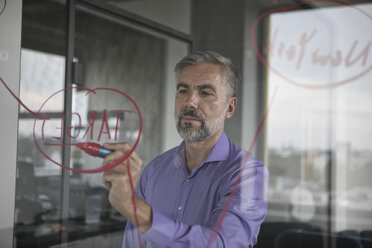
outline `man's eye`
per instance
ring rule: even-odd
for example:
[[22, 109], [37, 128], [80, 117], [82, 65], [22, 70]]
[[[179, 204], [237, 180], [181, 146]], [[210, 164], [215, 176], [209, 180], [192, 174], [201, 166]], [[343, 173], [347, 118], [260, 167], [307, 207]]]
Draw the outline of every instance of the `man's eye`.
[[177, 91], [179, 92], [177, 93], [181, 94], [185, 94], [186, 93], [186, 89], [181, 89]]
[[206, 91], [202, 91], [201, 94], [204, 96], [210, 96], [213, 94], [211, 93]]

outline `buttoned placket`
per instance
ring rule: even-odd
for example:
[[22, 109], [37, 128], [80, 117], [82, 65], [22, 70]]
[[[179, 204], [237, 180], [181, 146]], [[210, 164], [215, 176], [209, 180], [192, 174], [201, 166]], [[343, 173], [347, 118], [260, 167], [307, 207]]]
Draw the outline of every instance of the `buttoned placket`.
[[152, 245], [152, 241], [145, 241], [145, 247], [148, 248], [152, 248], [153, 246]]
[[186, 201], [190, 193], [190, 191], [192, 187], [192, 180], [191, 175], [188, 175], [188, 177], [184, 179], [181, 185], [179, 194], [179, 198], [177, 202], [176, 208], [174, 214], [174, 219], [177, 221], [181, 221], [182, 218], [184, 213], [184, 206], [185, 208]]

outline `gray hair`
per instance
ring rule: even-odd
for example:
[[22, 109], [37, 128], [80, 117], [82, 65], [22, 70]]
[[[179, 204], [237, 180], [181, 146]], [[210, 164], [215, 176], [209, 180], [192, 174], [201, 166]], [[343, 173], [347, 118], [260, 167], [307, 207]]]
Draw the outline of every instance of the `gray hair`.
[[230, 96], [236, 96], [237, 90], [237, 86], [240, 79], [239, 73], [229, 58], [225, 57], [218, 53], [213, 51], [200, 51], [188, 55], [183, 58], [176, 64], [175, 68], [176, 78], [178, 78], [181, 71], [184, 67], [189, 66], [193, 66], [198, 65], [204, 63], [216, 64], [221, 66], [223, 70], [223, 82], [227, 88], [227, 90]]

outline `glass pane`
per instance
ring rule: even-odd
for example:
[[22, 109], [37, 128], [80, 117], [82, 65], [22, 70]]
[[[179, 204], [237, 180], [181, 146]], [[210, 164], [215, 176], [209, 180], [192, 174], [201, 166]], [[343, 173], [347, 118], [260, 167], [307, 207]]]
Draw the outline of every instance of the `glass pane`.
[[[60, 231], [65, 227], [60, 226], [61, 210], [61, 168], [52, 162], [47, 157], [60, 161], [62, 152], [61, 147], [43, 147], [43, 155], [36, 144], [43, 146], [43, 142], [47, 142], [50, 135], [60, 124], [60, 120], [55, 116], [63, 114], [63, 93], [45, 103], [52, 94], [64, 88], [65, 72], [65, 12], [65, 6], [64, 1], [24, 1], [22, 19], [22, 41], [20, 87], [20, 98], [31, 112], [20, 106], [18, 130], [18, 144], [15, 213], [15, 240], [14, 247], [48, 247], [59, 242]], [[41, 120], [35, 120], [35, 113], [39, 111], [42, 106], [41, 113], [51, 117], [43, 128]]]
[[[76, 13], [75, 60], [79, 62], [81, 77], [73, 89], [71, 137], [71, 151], [72, 157], [70, 167], [79, 170], [92, 170], [99, 169], [102, 165], [102, 159], [89, 155], [73, 145], [82, 142], [93, 142], [101, 145], [106, 142], [127, 142], [133, 146], [139, 141], [136, 151], [145, 165], [152, 159], [163, 151], [170, 142], [165, 139], [176, 140], [166, 136], [164, 127], [169, 118], [164, 112], [168, 101], [173, 101], [175, 89], [174, 75], [173, 71], [174, 61], [187, 54], [187, 44], [128, 24], [100, 13], [85, 9], [79, 6]], [[70, 215], [69, 224], [86, 228], [82, 236], [97, 232], [104, 233], [113, 232], [116, 238], [121, 241], [126, 220], [108, 203], [108, 192], [103, 186], [101, 181], [102, 173], [86, 173], [72, 172], [70, 183]], [[139, 138], [140, 126], [140, 120], [136, 105], [140, 111], [143, 121], [142, 134]], [[168, 112], [171, 116], [171, 125], [174, 126], [173, 109]]]
[[[24, 48], [21, 52], [21, 80], [20, 97], [25, 105], [34, 112], [42, 111], [40, 112], [63, 112], [63, 93], [52, 97], [50, 96], [64, 88], [65, 60], [64, 56], [42, 52]], [[21, 106], [20, 112], [23, 113], [29, 112]], [[51, 97], [49, 101], [46, 100]]]
[[[172, 135], [175, 131], [172, 106], [175, 89], [173, 67], [176, 61], [187, 53], [187, 44], [117, 20], [100, 13], [79, 9], [76, 13], [75, 59], [78, 78], [72, 88], [72, 102], [71, 124], [64, 127], [64, 92], [66, 32], [65, 19], [66, 10], [64, 1], [40, 1], [24, 2], [23, 12], [21, 90], [20, 98], [29, 109], [21, 107], [19, 116], [18, 171], [17, 177], [15, 238], [17, 247], [55, 247], [64, 242], [81, 247], [117, 247], [121, 245], [125, 221], [109, 204], [106, 190], [101, 183], [101, 173], [80, 173], [75, 170], [91, 170], [100, 168], [103, 160], [88, 155], [74, 145], [80, 142], [128, 142], [133, 145], [138, 141], [137, 152], [146, 164], [158, 154], [179, 143], [179, 138]], [[61, 220], [62, 207], [67, 202], [61, 202], [63, 193], [69, 197], [68, 220]], [[69, 165], [62, 164], [62, 149], [71, 149], [71, 159]], [[62, 170], [60, 164], [74, 170], [67, 174], [67, 184], [62, 183]], [[143, 129], [139, 140], [140, 122], [137, 107], [141, 112], [143, 120]], [[70, 138], [69, 144], [61, 142], [65, 131]], [[35, 120], [35, 114], [40, 111], [39, 119]]]
[[270, 60], [268, 75], [269, 97], [278, 86], [278, 93], [274, 101], [268, 120], [267, 143], [267, 158], [270, 171], [269, 206], [267, 221], [304, 222], [320, 228], [325, 232], [338, 233], [347, 230], [361, 231], [371, 229], [372, 217], [372, 182], [370, 178], [372, 171], [371, 119], [372, 109], [369, 107], [372, 103], [371, 67], [372, 69], [371, 50], [372, 33], [370, 31], [370, 17], [372, 13], [372, 4], [354, 6], [344, 6], [312, 10], [287, 12], [272, 14], [270, 20], [270, 44], [267, 56]]

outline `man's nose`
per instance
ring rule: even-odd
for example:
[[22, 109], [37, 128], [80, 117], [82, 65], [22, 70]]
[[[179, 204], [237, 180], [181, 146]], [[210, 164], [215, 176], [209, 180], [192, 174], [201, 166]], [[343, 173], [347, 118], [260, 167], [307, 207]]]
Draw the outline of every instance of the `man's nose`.
[[199, 98], [196, 92], [190, 92], [186, 100], [186, 104], [185, 102], [186, 107], [195, 108], [197, 108], [199, 100]]

